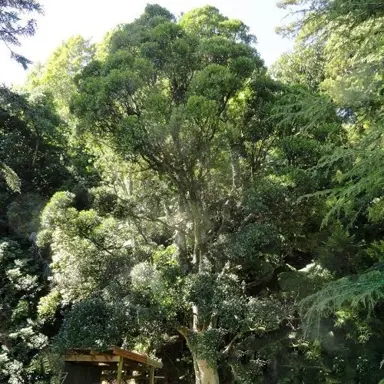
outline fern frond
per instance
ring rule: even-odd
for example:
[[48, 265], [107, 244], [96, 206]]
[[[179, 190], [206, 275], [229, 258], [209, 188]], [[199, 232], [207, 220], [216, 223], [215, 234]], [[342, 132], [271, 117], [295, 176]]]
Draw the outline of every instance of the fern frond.
[[333, 314], [339, 310], [347, 307], [354, 309], [364, 308], [368, 315], [372, 312], [375, 306], [380, 300], [384, 299], [384, 271], [375, 269], [372, 269], [358, 276], [345, 277], [327, 284], [323, 289], [309, 296], [302, 301], [300, 305], [300, 310], [304, 323], [306, 327], [319, 321], [320, 319]]
[[381, 198], [384, 185], [384, 169], [382, 166], [384, 159], [384, 137], [381, 133], [384, 127], [380, 124], [374, 124], [355, 146], [354, 144], [347, 148], [335, 148], [321, 159], [313, 170], [315, 171], [330, 172], [334, 173], [334, 180], [337, 184], [333, 188], [316, 192], [311, 194], [305, 195], [301, 198], [311, 198], [321, 196], [326, 196], [329, 200], [329, 210], [323, 221], [323, 225], [327, 224], [330, 218], [339, 216], [342, 211], [349, 216], [348, 208], [353, 204], [355, 216], [351, 218], [351, 224], [356, 218], [359, 210], [366, 210], [373, 201], [377, 198]]
[[301, 86], [296, 86], [289, 89], [284, 96], [281, 97], [280, 102], [273, 107], [272, 114], [276, 120], [278, 126], [290, 125], [294, 126], [297, 125], [301, 127], [301, 131], [309, 130], [320, 123], [333, 123], [340, 122], [340, 120], [336, 113], [336, 108], [333, 102], [328, 96], [321, 94], [317, 94]]
[[10, 167], [3, 163], [0, 163], [0, 172], [3, 176], [6, 182], [6, 183], [11, 190], [15, 192], [20, 192], [21, 183], [19, 178], [17, 175]]

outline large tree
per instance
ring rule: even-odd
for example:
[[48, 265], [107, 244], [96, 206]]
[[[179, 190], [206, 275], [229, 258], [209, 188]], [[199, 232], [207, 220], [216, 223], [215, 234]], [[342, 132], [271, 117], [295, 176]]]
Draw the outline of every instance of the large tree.
[[[154, 187], [159, 189], [158, 202], [144, 199], [141, 210], [132, 209], [134, 217], [155, 221], [166, 215], [165, 224], [168, 230], [174, 231], [176, 247], [159, 258], [158, 273], [162, 275], [162, 268], [171, 268], [173, 257], [177, 268], [173, 273], [182, 278], [182, 284], [172, 295], [172, 291], [156, 292], [153, 286], [153, 298], [161, 307], [171, 299], [171, 308], [162, 308], [175, 314], [170, 319], [186, 340], [193, 356], [197, 383], [218, 383], [218, 351], [223, 348], [224, 334], [242, 332], [244, 319], [233, 330], [228, 322], [234, 322], [235, 311], [251, 314], [253, 302], [242, 293], [236, 277], [231, 271], [234, 267], [227, 257], [219, 257], [213, 245], [229, 231], [234, 212], [233, 199], [243, 185], [240, 172], [243, 142], [242, 131], [250, 129], [236, 120], [240, 114], [245, 115], [246, 98], [252, 95], [246, 84], [252, 77], [263, 76], [262, 62], [252, 45], [253, 38], [243, 23], [223, 17], [216, 8], [208, 7], [185, 14], [178, 23], [167, 10], [156, 6], [148, 6], [143, 16], [132, 24], [125, 25], [111, 37], [109, 54], [105, 62], [92, 62], [77, 79], [79, 95], [73, 102], [74, 110], [81, 119], [84, 127], [95, 127], [94, 133], [104, 140], [121, 156], [129, 156], [138, 169], [146, 169]], [[226, 303], [223, 295], [227, 290], [232, 299]], [[150, 263], [139, 267], [148, 269], [157, 269]], [[176, 283], [171, 281], [161, 283], [166, 287]], [[166, 263], [162, 259], [168, 254], [171, 259]], [[139, 273], [138, 265], [132, 273]], [[181, 312], [185, 320], [180, 321]]]
[[[327, 141], [339, 142], [338, 121], [335, 113], [322, 124], [301, 131], [301, 117], [293, 124], [286, 124], [284, 119], [271, 119], [271, 111], [280, 96], [297, 97], [301, 94], [281, 86], [269, 78], [254, 45], [255, 39], [242, 22], [224, 17], [216, 8], [206, 7], [187, 13], [179, 20], [159, 6], [149, 5], [139, 19], [121, 27], [110, 36], [107, 54], [100, 59], [91, 61], [76, 78], [77, 90], [72, 102], [72, 110], [78, 118], [78, 132], [89, 142], [88, 149], [97, 159], [94, 164], [101, 177], [101, 184], [90, 191], [85, 205], [78, 202], [74, 194], [56, 194], [44, 212], [39, 244], [52, 246], [54, 291], [50, 297], [55, 306], [77, 303], [64, 324], [59, 340], [64, 347], [85, 346], [90, 343], [130, 343], [140, 340], [150, 351], [163, 344], [165, 339], [183, 338], [191, 352], [197, 383], [218, 383], [220, 374], [226, 381], [232, 377], [243, 384], [254, 380], [278, 381], [281, 357], [276, 347], [294, 327], [289, 320], [293, 315], [294, 297], [280, 291], [277, 274], [287, 268], [304, 267], [311, 259], [311, 249], [299, 239], [318, 229], [321, 201], [315, 207], [297, 199], [300, 194], [312, 192], [321, 179], [312, 177], [306, 170], [318, 161]], [[106, 311], [116, 315], [116, 322], [101, 335], [92, 335], [92, 329], [77, 329], [78, 320], [86, 313], [98, 324]], [[131, 324], [128, 330], [121, 319], [122, 310]], [[248, 377], [252, 370], [256, 378]]]
[[26, 83], [25, 87], [27, 91], [33, 94], [50, 94], [53, 98], [55, 107], [60, 116], [68, 122], [70, 120], [69, 109], [70, 101], [76, 91], [73, 79], [89, 62], [95, 53], [95, 46], [81, 36], [73, 36], [56, 48], [45, 63], [36, 65], [29, 74]]
[[[22, 194], [13, 192], [2, 182], [0, 192], [0, 286], [1, 326], [0, 381], [39, 383], [49, 380], [49, 363], [44, 352], [50, 335], [53, 349], [80, 347], [102, 349], [115, 344], [152, 353], [164, 359], [166, 381], [181, 383], [258, 383], [337, 382], [377, 383], [380, 377], [383, 314], [378, 304], [383, 299], [382, 245], [383, 226], [382, 117], [383, 5], [378, 1], [316, 0], [286, 1], [285, 5], [299, 9], [297, 22], [285, 31], [297, 34], [296, 51], [283, 56], [272, 72], [281, 83], [270, 78], [256, 50], [255, 39], [241, 21], [227, 19], [214, 7], [199, 8], [177, 19], [161, 6], [149, 5], [141, 17], [110, 32], [99, 51], [82, 37], [71, 38], [57, 49], [45, 64], [35, 69], [26, 85], [31, 96], [21, 96], [0, 88], [0, 161], [7, 183]], [[8, 7], [22, 2], [6, 2]], [[300, 320], [305, 319], [304, 335]], [[54, 108], [67, 123], [57, 117]]]

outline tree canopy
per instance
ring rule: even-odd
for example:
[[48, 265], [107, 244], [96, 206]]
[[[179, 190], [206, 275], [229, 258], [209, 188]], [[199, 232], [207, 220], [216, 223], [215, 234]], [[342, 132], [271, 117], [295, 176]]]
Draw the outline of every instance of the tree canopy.
[[[294, 13], [294, 22], [278, 30], [296, 40], [293, 52], [285, 54], [268, 69], [257, 49], [257, 39], [242, 21], [229, 18], [212, 5], [194, 9], [178, 17], [158, 4], [148, 4], [140, 17], [109, 32], [102, 42], [94, 44], [78, 35], [60, 44], [47, 61], [34, 67], [20, 93], [0, 88], [0, 162], [4, 177], [1, 181], [0, 242], [0, 381], [12, 383], [58, 383], [63, 353], [72, 347], [104, 350], [113, 345], [144, 352], [163, 361], [164, 382], [190, 384], [247, 383], [379, 383], [382, 378], [383, 272], [382, 136], [383, 114], [383, 7], [380, 1], [318, 0], [281, 1], [281, 6]], [[36, 2], [5, 2], [3, 9], [42, 11]], [[17, 14], [11, 11], [13, 32], [17, 31]]]

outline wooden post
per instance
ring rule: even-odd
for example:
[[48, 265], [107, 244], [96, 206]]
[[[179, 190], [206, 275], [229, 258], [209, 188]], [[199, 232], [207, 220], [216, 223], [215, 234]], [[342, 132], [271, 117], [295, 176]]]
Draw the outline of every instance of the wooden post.
[[120, 356], [118, 365], [117, 378], [117, 384], [122, 384], [122, 376], [123, 362], [124, 358], [121, 356]]
[[155, 369], [154, 367], [150, 367], [149, 378], [149, 382], [150, 384], [154, 384], [155, 382]]

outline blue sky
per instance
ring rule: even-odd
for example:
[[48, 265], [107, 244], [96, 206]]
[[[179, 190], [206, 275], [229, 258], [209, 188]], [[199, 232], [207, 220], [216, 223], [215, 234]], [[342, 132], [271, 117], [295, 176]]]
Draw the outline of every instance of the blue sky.
[[[262, 57], [268, 65], [272, 64], [282, 53], [290, 50], [292, 45], [290, 41], [283, 39], [275, 34], [275, 27], [284, 23], [285, 12], [277, 8], [275, 0], [151, 0], [41, 0], [46, 15], [38, 18], [38, 30], [35, 36], [22, 41], [23, 46], [16, 50], [26, 56], [34, 62], [44, 62], [56, 47], [63, 41], [74, 35], [79, 34], [94, 41], [99, 41], [106, 32], [120, 23], [129, 22], [140, 15], [148, 2], [161, 4], [176, 15], [207, 4], [215, 6], [226, 16], [239, 19], [246, 23], [251, 28], [251, 32], [256, 35], [258, 42], [257, 47]], [[9, 59], [9, 53], [5, 47], [0, 46], [0, 82], [20, 84], [25, 80], [26, 72], [18, 64]]]

